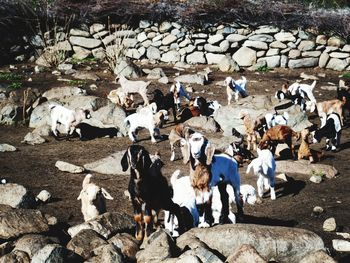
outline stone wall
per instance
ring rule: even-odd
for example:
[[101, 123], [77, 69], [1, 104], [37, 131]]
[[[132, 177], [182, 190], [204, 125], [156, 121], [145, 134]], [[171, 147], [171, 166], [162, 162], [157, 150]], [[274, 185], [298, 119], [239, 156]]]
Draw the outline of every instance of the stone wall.
[[[105, 59], [105, 50], [113, 47], [115, 38], [122, 38], [124, 43], [128, 48], [126, 55], [135, 60], [147, 60], [152, 63], [161, 62], [174, 64], [180, 62], [191, 64], [219, 64], [222, 71], [229, 71], [233, 68], [237, 70], [237, 65], [241, 67], [262, 67], [266, 66], [270, 68], [281, 67], [291, 68], [314, 67], [326, 68], [340, 71], [345, 70], [350, 70], [350, 45], [340, 38], [335, 36], [317, 35], [301, 30], [285, 31], [273, 26], [262, 25], [254, 29], [247, 25], [238, 23], [233, 23], [225, 25], [206, 25], [205, 29], [190, 30], [175, 22], [152, 23], [149, 21], [141, 20], [137, 29], [120, 29], [111, 34], [103, 24], [94, 24], [84, 30], [78, 29], [71, 29], [68, 36], [60, 39], [67, 39], [58, 44], [60, 49], [74, 52], [74, 57], [81, 59], [92, 56], [98, 59]], [[236, 67], [230, 67], [233, 63]]]

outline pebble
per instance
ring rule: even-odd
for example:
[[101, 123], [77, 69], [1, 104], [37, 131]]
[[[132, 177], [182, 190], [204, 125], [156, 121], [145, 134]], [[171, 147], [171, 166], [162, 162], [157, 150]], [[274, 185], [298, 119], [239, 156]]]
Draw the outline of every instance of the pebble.
[[331, 218], [326, 219], [323, 224], [323, 230], [328, 232], [335, 231], [336, 229], [336, 223], [335, 218], [331, 217]]
[[324, 209], [323, 208], [319, 206], [315, 206], [313, 209], [313, 213], [318, 214], [320, 214], [324, 212]]
[[314, 183], [321, 183], [322, 181], [322, 177], [317, 175], [312, 175], [314, 176], [311, 176], [309, 180]]

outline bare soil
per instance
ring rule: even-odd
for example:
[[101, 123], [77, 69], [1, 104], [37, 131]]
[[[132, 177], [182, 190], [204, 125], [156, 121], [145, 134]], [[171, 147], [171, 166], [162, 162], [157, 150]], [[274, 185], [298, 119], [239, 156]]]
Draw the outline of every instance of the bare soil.
[[[44, 189], [48, 190], [54, 197], [50, 203], [37, 207], [42, 211], [57, 217], [59, 221], [67, 226], [83, 222], [83, 217], [80, 210], [81, 203], [77, 200], [84, 174], [70, 174], [59, 171], [54, 165], [57, 160], [66, 161], [73, 164], [82, 165], [105, 157], [117, 151], [124, 151], [131, 143], [128, 138], [102, 138], [89, 141], [79, 141], [77, 137], [69, 141], [57, 141], [52, 137], [47, 137], [48, 142], [37, 146], [26, 145], [21, 143], [25, 135], [32, 130], [25, 125], [19, 124], [15, 126], [0, 126], [0, 143], [8, 143], [17, 147], [19, 151], [0, 153], [0, 177], [5, 178], [10, 182], [21, 184], [31, 190], [35, 195]], [[328, 233], [322, 230], [323, 221], [330, 217], [335, 217], [337, 224], [337, 231], [350, 232], [350, 196], [349, 192], [350, 178], [349, 174], [350, 138], [350, 131], [347, 124], [343, 130], [341, 142], [341, 150], [336, 153], [327, 152], [327, 156], [321, 163], [331, 164], [339, 171], [339, 175], [332, 179], [326, 179], [320, 184], [311, 183], [305, 176], [294, 174], [292, 170], [288, 174], [289, 182], [277, 181], [276, 187], [277, 199], [272, 201], [268, 195], [263, 199], [263, 203], [252, 206], [245, 205], [245, 223], [281, 226], [296, 227], [310, 230], [315, 232], [321, 236], [332, 256], [341, 262], [349, 262], [350, 258], [349, 254], [336, 252], [332, 248], [331, 240], [339, 237], [334, 232]], [[315, 97], [320, 101], [335, 98], [337, 92], [320, 90], [320, 87], [326, 85], [330, 82], [337, 84], [339, 80], [339, 72], [316, 69], [299, 70], [278, 69], [268, 72], [261, 73], [247, 71], [232, 74], [235, 79], [244, 74], [250, 82], [248, 88], [250, 94], [273, 94], [288, 79], [292, 84], [299, 76], [302, 71], [315, 76], [320, 73], [324, 73], [326, 77], [321, 77], [316, 87]], [[93, 180], [106, 189], [115, 199], [107, 202], [108, 210], [122, 212], [132, 215], [132, 205], [124, 195], [129, 180], [128, 176], [114, 175], [106, 175], [94, 173]], [[152, 153], [158, 150], [161, 154], [164, 163], [163, 173], [168, 179], [175, 169], [180, 169], [187, 175], [188, 167], [179, 159], [174, 162], [170, 162], [170, 146], [166, 139], [155, 144], [151, 143], [148, 131], [142, 130], [139, 134], [140, 143]], [[55, 87], [66, 85], [68, 83], [57, 81], [57, 77], [48, 72], [32, 75], [33, 65], [18, 65], [17, 73], [21, 74], [25, 79], [32, 78], [32, 82], [23, 81], [23, 88], [30, 87], [39, 89], [43, 91]], [[112, 74], [104, 72], [105, 65], [91, 64], [92, 72], [100, 76], [101, 80], [97, 82], [87, 81], [84, 86], [89, 94], [104, 96], [112, 89], [117, 87], [112, 82], [114, 78]], [[191, 85], [195, 91], [194, 95], [218, 100], [222, 105], [226, 105], [226, 96], [224, 87], [214, 85], [218, 81], [222, 81], [228, 75], [217, 72], [213, 72], [211, 83], [205, 86]], [[242, 183], [250, 183], [256, 187], [256, 179], [251, 175], [245, 175], [246, 165], [240, 171]], [[151, 85], [151, 90], [159, 88], [165, 92], [169, 89], [170, 85], [164, 85], [154, 81]], [[169, 121], [160, 132], [167, 135], [174, 126], [171, 116]], [[167, 66], [162, 66], [168, 77], [172, 78], [177, 71]], [[324, 212], [318, 216], [312, 214], [314, 206], [320, 206], [324, 208]], [[88, 86], [94, 83], [99, 88], [93, 92]], [[324, 143], [313, 145], [314, 149], [322, 149]], [[319, 123], [312, 113], [309, 120]], [[81, 64], [78, 68], [83, 70], [86, 65]], [[137, 97], [137, 102], [141, 103], [141, 98]], [[70, 75], [61, 77], [71, 79]]]

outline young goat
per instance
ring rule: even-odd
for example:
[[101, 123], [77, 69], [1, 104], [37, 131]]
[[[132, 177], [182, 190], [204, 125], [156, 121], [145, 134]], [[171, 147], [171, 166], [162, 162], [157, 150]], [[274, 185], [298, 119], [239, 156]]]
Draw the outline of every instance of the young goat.
[[51, 129], [56, 139], [58, 135], [57, 124], [60, 124], [65, 126], [65, 133], [67, 134], [67, 138], [72, 135], [76, 126], [84, 120], [86, 119], [90, 119], [91, 117], [89, 110], [85, 110], [80, 108], [73, 110], [68, 109], [60, 105], [54, 105], [50, 104], [49, 106], [51, 118]]
[[307, 107], [305, 98], [298, 93], [291, 95], [291, 94], [288, 90], [288, 84], [283, 84], [282, 87], [282, 89], [277, 91], [275, 94], [275, 98], [279, 99], [277, 100], [282, 100], [287, 99], [291, 100], [293, 104], [298, 105], [300, 106], [300, 110], [304, 112], [305, 112]]
[[106, 206], [105, 199], [113, 200], [113, 198], [105, 189], [100, 187], [95, 184], [90, 182], [92, 176], [91, 174], [87, 174], [84, 179], [82, 185], [83, 188], [78, 196], [77, 200], [81, 200], [82, 204], [81, 210], [83, 214], [85, 221], [88, 221], [106, 212]]
[[196, 97], [193, 101], [193, 106], [198, 107], [200, 111], [200, 115], [205, 116], [213, 116], [214, 114], [221, 106], [216, 100], [214, 101], [207, 101], [205, 98], [201, 97]]
[[179, 233], [181, 234], [187, 230], [182, 223], [183, 221], [183, 209], [171, 200], [171, 192], [166, 179], [161, 173], [159, 162], [152, 162], [149, 153], [143, 146], [137, 145], [132, 145], [128, 147], [121, 160], [122, 171], [126, 171], [130, 166], [130, 176], [128, 189], [133, 207], [134, 211], [134, 218], [136, 225], [135, 238], [142, 241], [143, 237], [148, 238], [153, 229], [153, 223], [152, 214], [157, 215], [160, 209], [164, 209], [176, 215], [179, 220]]
[[243, 122], [245, 129], [245, 130], [247, 137], [247, 150], [252, 150], [256, 151], [257, 147], [257, 139], [255, 123], [247, 112], [241, 111], [239, 115], [239, 117]]
[[192, 99], [191, 98], [187, 93], [185, 90], [184, 86], [178, 81], [176, 81], [175, 84], [172, 85], [170, 89], [170, 92], [173, 93], [174, 98], [174, 102], [176, 106], [178, 111], [180, 111], [181, 107], [181, 97], [185, 97], [188, 101]]
[[107, 136], [111, 138], [116, 137], [118, 136], [119, 132], [120, 131], [116, 128], [112, 127], [108, 128], [104, 128], [96, 127], [86, 123], [80, 123], [76, 126], [75, 131], [79, 136], [81, 141], [83, 141], [92, 140], [96, 138], [107, 137]]
[[310, 136], [310, 132], [309, 129], [305, 129], [301, 131], [301, 143], [298, 150], [298, 160], [304, 159], [304, 158], [308, 159], [310, 163], [314, 163], [316, 161], [320, 161], [323, 155], [323, 152], [319, 152], [312, 149], [310, 149], [309, 144], [310, 144], [309, 140]]
[[149, 103], [149, 101], [147, 95], [147, 88], [151, 82], [139, 81], [132, 81], [125, 78], [125, 76], [121, 75], [116, 78], [116, 82], [119, 80], [121, 87], [126, 94], [133, 93], [139, 93], [144, 101], [144, 105], [148, 105]]
[[238, 101], [239, 96], [243, 97], [243, 98], [248, 96], [248, 94], [246, 90], [247, 82], [248, 82], [246, 78], [243, 75], [242, 78], [238, 80], [234, 81], [232, 77], [227, 77], [225, 80], [226, 89], [228, 104], [229, 106], [233, 95], [235, 96], [235, 101]]
[[256, 119], [254, 125], [254, 129], [259, 133], [260, 137], [263, 137], [263, 134], [269, 129], [274, 126], [279, 125], [287, 125], [289, 117], [288, 113], [286, 112], [283, 113], [283, 115], [280, 115], [276, 112], [275, 114], [271, 113], [268, 113], [264, 116]]
[[[146, 107], [137, 112], [132, 114], [128, 116], [124, 119], [124, 122], [128, 128], [128, 133], [129, 137], [132, 142], [136, 142], [137, 139], [136, 134], [136, 130], [139, 128], [147, 128], [150, 134], [152, 143], [156, 143], [157, 142], [154, 135], [160, 136], [160, 132], [159, 129], [168, 118], [167, 110], [161, 110], [154, 114], [153, 111], [153, 107]], [[153, 102], [150, 106], [155, 105]]]
[[168, 137], [170, 145], [171, 150], [171, 154], [170, 161], [174, 161], [175, 159], [175, 151], [176, 147], [180, 147], [183, 156], [185, 155], [184, 150], [186, 153], [187, 149], [185, 149], [187, 137], [194, 132], [190, 127], [183, 124], [177, 124], [170, 132]]
[[316, 103], [316, 99], [313, 94], [313, 90], [314, 90], [316, 83], [316, 79], [311, 85], [307, 84], [300, 83], [296, 82], [289, 86], [288, 89], [288, 90], [291, 94], [293, 96], [297, 94], [299, 94], [303, 97], [305, 98], [306, 97], [312, 102]]
[[159, 110], [165, 110], [170, 111], [168, 110], [172, 109], [173, 119], [174, 117], [174, 122], [177, 123], [176, 114], [176, 109], [174, 100], [174, 96], [173, 92], [170, 92], [165, 95], [158, 89], [157, 89], [153, 91], [153, 98], [151, 101], [156, 103], [158, 111]]
[[133, 106], [134, 102], [134, 100], [133, 95], [130, 95], [121, 88], [117, 88], [119, 89], [112, 90], [107, 96], [108, 99], [112, 102], [122, 107], [129, 108]]
[[269, 187], [270, 189], [271, 200], [275, 200], [276, 196], [274, 186], [275, 188], [275, 171], [276, 167], [275, 160], [272, 153], [268, 149], [262, 150], [258, 149], [258, 157], [249, 164], [245, 173], [249, 174], [251, 169], [253, 169], [254, 174], [258, 177], [257, 182], [257, 189], [259, 197], [262, 198], [264, 189], [264, 187], [266, 191]]
[[346, 99], [343, 98], [343, 100], [339, 100], [337, 99], [320, 102], [316, 103], [317, 104], [312, 103], [308, 103], [308, 108], [311, 112], [315, 112], [313, 111], [317, 110], [318, 115], [320, 118], [322, 128], [325, 125], [327, 117], [328, 114], [334, 113], [338, 114], [340, 117], [341, 123], [343, 126], [343, 108], [346, 103]]
[[326, 122], [324, 126], [317, 130], [312, 132], [311, 133], [313, 137], [313, 142], [316, 143], [321, 141], [324, 136], [326, 139], [326, 150], [329, 151], [329, 150], [336, 151], [338, 146], [340, 145], [341, 131], [342, 127], [341, 124], [341, 120], [339, 115], [335, 113], [331, 113], [331, 114], [327, 116]]
[[292, 139], [293, 137], [297, 139], [298, 141], [300, 138], [300, 133], [298, 132], [293, 131], [289, 126], [282, 125], [278, 125], [273, 127], [266, 131], [261, 140], [259, 143], [258, 148], [261, 149], [265, 149], [271, 147], [273, 148], [271, 150], [274, 155], [277, 145], [277, 144], [282, 143], [286, 143], [290, 149], [292, 157], [295, 158], [294, 147], [294, 145]]

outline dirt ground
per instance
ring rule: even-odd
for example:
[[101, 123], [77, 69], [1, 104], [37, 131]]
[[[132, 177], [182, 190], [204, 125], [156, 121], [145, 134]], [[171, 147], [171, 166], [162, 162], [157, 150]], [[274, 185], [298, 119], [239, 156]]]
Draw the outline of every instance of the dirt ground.
[[[35, 195], [45, 188], [53, 195], [53, 200], [49, 203], [38, 207], [41, 211], [56, 216], [60, 222], [70, 225], [80, 223], [84, 220], [80, 210], [81, 203], [77, 200], [84, 174], [70, 174], [59, 171], [54, 165], [57, 160], [66, 161], [73, 164], [82, 165], [105, 157], [117, 151], [125, 150], [130, 143], [129, 138], [103, 138], [81, 142], [76, 138], [69, 141], [57, 141], [52, 137], [47, 137], [48, 142], [37, 146], [21, 144], [25, 134], [33, 130], [19, 123], [17, 126], [0, 126], [0, 143], [8, 143], [18, 148], [16, 152], [0, 153], [0, 178], [5, 178], [9, 181], [23, 185], [32, 191]], [[332, 256], [341, 262], [349, 262], [350, 254], [335, 252], [332, 248], [331, 240], [339, 237], [334, 233], [327, 233], [322, 230], [323, 221], [330, 217], [335, 217], [337, 224], [337, 231], [344, 232], [350, 232], [350, 199], [349, 188], [350, 182], [348, 153], [350, 157], [350, 130], [347, 124], [342, 132], [341, 149], [338, 153], [327, 153], [327, 157], [321, 162], [333, 165], [340, 173], [335, 179], [326, 179], [320, 184], [311, 183], [305, 176], [294, 174], [292, 170], [287, 174], [290, 178], [289, 182], [277, 181], [276, 187], [277, 199], [273, 201], [267, 196], [263, 199], [263, 203], [252, 206], [245, 205], [245, 223], [251, 223], [295, 227], [311, 230], [320, 235]], [[231, 74], [235, 79], [244, 74], [249, 81], [248, 90], [250, 94], [273, 94], [287, 79], [292, 83], [299, 78], [302, 71], [315, 76], [321, 73], [326, 75], [317, 82], [315, 96], [320, 101], [337, 97], [335, 91], [324, 91], [319, 87], [327, 85], [331, 82], [337, 84], [341, 73], [317, 69], [299, 70], [279, 69], [268, 72], [251, 72], [247, 71]], [[132, 205], [124, 195], [129, 180], [128, 176], [114, 175], [106, 175], [94, 173], [94, 181], [107, 189], [115, 199], [107, 202], [107, 210], [123, 212], [132, 215]], [[180, 159], [170, 163], [170, 146], [167, 140], [152, 144], [149, 137], [148, 131], [142, 130], [139, 134], [140, 143], [152, 153], [159, 150], [165, 163], [163, 173], [168, 179], [175, 169], [180, 169], [187, 175], [189, 166], [184, 165]], [[30, 87], [45, 90], [59, 86], [67, 85], [67, 83], [57, 81], [57, 77], [48, 72], [34, 75], [30, 75], [34, 65], [27, 65], [23, 69], [19, 64], [17, 72], [33, 79], [32, 83], [23, 81], [23, 88]], [[112, 74], [104, 72], [105, 65], [90, 65], [95, 73], [100, 76], [101, 80], [97, 82], [87, 81], [84, 86], [89, 94], [104, 96], [112, 89], [116, 88]], [[213, 72], [210, 84], [205, 86], [191, 85], [195, 91], [194, 95], [218, 100], [222, 105], [226, 105], [226, 99], [225, 88], [214, 85], [218, 81], [223, 81], [227, 74]], [[242, 183], [249, 183], [256, 187], [256, 179], [251, 175], [245, 175], [246, 163], [240, 171]], [[174, 126], [171, 116], [169, 121], [160, 132], [167, 135]], [[171, 85], [164, 85], [154, 81], [151, 85], [151, 89], [160, 88], [165, 92]], [[164, 66], [165, 73], [171, 80], [177, 70]], [[324, 212], [318, 216], [312, 214], [314, 206], [320, 206], [324, 208]], [[88, 88], [93, 82], [98, 88], [95, 92]], [[317, 123], [316, 115], [310, 114], [310, 120]], [[316, 149], [322, 148], [324, 142], [312, 146]], [[84, 69], [86, 65], [80, 65], [79, 69]], [[71, 76], [61, 76], [70, 80]], [[306, 83], [313, 82], [309, 79]], [[140, 98], [136, 97], [140, 103]]]

